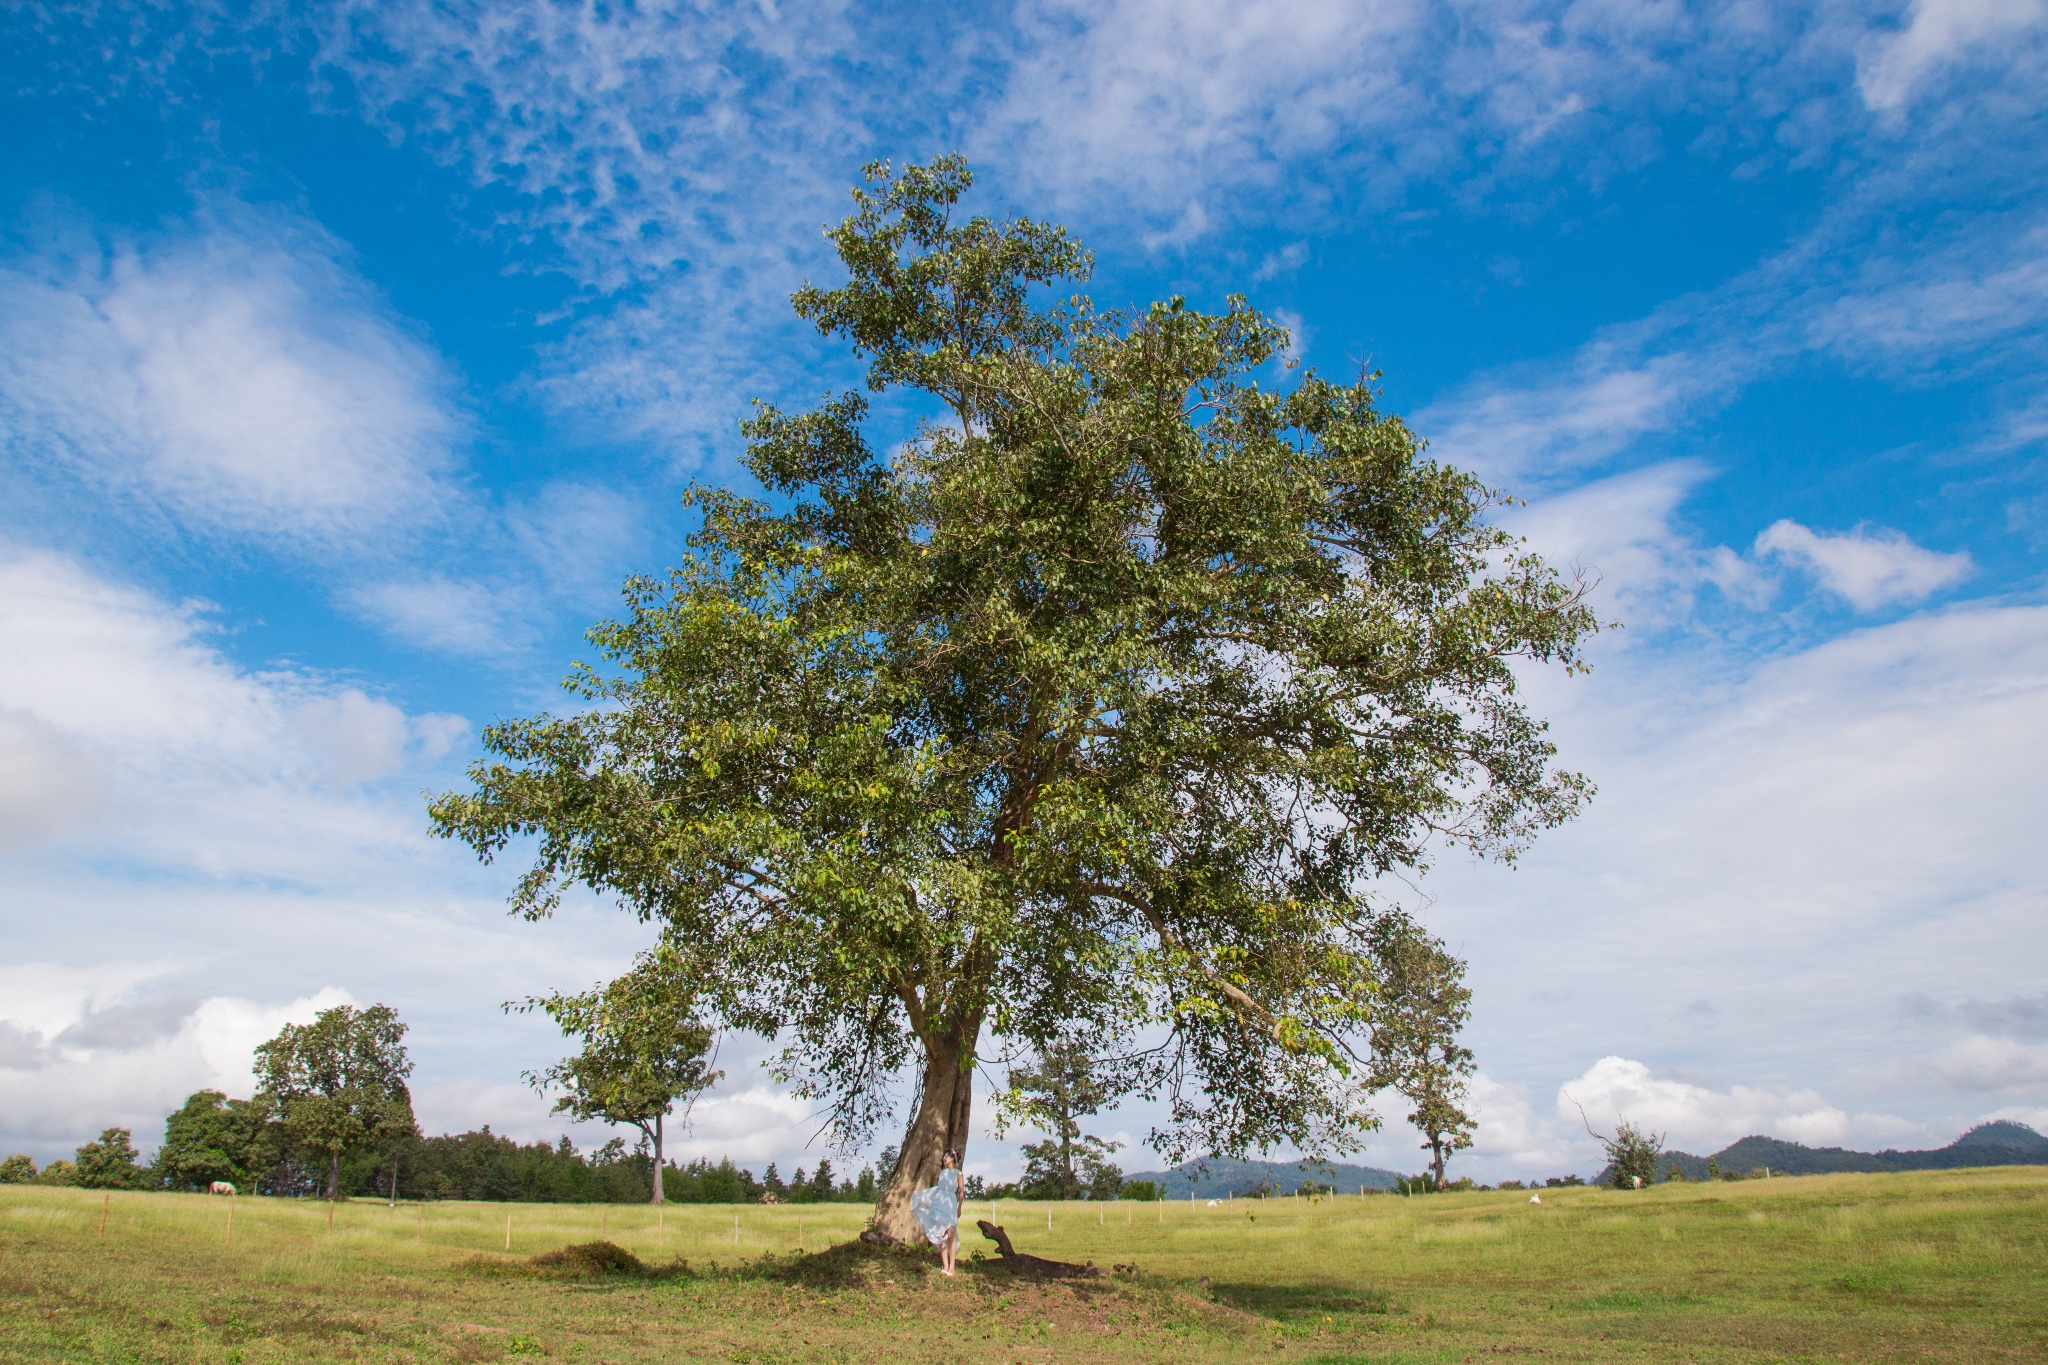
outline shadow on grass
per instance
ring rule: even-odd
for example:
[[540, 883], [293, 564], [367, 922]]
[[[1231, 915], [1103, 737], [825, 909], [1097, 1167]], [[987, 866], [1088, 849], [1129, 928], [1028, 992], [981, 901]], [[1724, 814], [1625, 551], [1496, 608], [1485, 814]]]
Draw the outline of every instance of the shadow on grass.
[[1323, 1285], [1299, 1285], [1279, 1286], [1239, 1282], [1211, 1284], [1209, 1293], [1216, 1302], [1284, 1324], [1294, 1325], [1342, 1315], [1386, 1315], [1397, 1311], [1394, 1302], [1385, 1292], [1372, 1289]]
[[1387, 1353], [1325, 1354], [1306, 1358], [1301, 1365], [1447, 1365], [1469, 1358], [1464, 1352], [1450, 1350], [1420, 1352], [1398, 1351]]

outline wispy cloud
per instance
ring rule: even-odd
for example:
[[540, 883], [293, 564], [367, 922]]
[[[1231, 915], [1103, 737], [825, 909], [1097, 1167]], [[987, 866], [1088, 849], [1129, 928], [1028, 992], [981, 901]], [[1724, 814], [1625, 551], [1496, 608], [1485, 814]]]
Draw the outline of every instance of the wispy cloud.
[[2048, 28], [2048, 5], [2039, 0], [1913, 0], [1905, 25], [1894, 33], [1871, 36], [1863, 46], [1858, 65], [1858, 84], [1872, 108], [1896, 112], [1935, 82], [1931, 79], [1965, 64], [1988, 63], [2016, 73], [2039, 73], [2044, 33]]
[[170, 868], [235, 870], [245, 876], [326, 878], [335, 868], [321, 852], [341, 843], [384, 858], [415, 842], [412, 815], [401, 817], [353, 794], [358, 787], [440, 759], [470, 726], [459, 717], [411, 714], [354, 686], [291, 670], [260, 674], [236, 667], [211, 646], [203, 608], [165, 602], [106, 579], [60, 555], [0, 549], [0, 711], [10, 722], [0, 733], [11, 748], [0, 768], [0, 800], [10, 809], [49, 811], [40, 827], [52, 838], [70, 831], [118, 832], [128, 859]]
[[1972, 570], [1971, 557], [1965, 552], [1945, 553], [1925, 549], [1893, 529], [1860, 527], [1842, 534], [1821, 534], [1790, 520], [1778, 520], [1759, 534], [1755, 544], [1757, 554], [1796, 563], [1811, 572], [1822, 585], [1864, 611], [1903, 602], [1917, 602], [1968, 577]]
[[201, 534], [227, 534], [321, 554], [422, 530], [445, 518], [458, 495], [448, 481], [466, 425], [449, 369], [337, 260], [343, 248], [301, 221], [236, 211], [232, 219], [160, 239], [102, 243], [74, 232], [70, 250], [15, 259], [0, 270], [0, 438], [16, 462], [65, 468], [118, 498], [147, 500]]

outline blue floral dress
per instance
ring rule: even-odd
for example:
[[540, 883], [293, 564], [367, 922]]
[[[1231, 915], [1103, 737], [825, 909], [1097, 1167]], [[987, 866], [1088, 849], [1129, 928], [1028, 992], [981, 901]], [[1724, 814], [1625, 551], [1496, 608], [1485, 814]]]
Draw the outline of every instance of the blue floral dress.
[[942, 1244], [947, 1234], [956, 1230], [960, 1215], [960, 1189], [962, 1178], [960, 1170], [942, 1170], [939, 1183], [932, 1187], [915, 1191], [912, 1196], [912, 1208], [915, 1219], [933, 1245]]

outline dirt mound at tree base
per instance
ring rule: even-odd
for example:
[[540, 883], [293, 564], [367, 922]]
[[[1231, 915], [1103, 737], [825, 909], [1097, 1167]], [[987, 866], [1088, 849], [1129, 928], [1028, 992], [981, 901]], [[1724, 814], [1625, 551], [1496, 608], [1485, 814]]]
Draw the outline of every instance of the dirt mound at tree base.
[[628, 1250], [609, 1241], [601, 1240], [566, 1247], [529, 1258], [528, 1265], [538, 1270], [560, 1276], [595, 1277], [610, 1275], [626, 1275], [646, 1277], [659, 1273], [675, 1273], [685, 1271], [687, 1267], [680, 1260], [663, 1272], [654, 1271]]
[[754, 1272], [764, 1278], [816, 1288], [867, 1288], [872, 1277], [920, 1280], [938, 1267], [936, 1250], [862, 1238], [838, 1244], [819, 1252], [765, 1257], [755, 1265]]

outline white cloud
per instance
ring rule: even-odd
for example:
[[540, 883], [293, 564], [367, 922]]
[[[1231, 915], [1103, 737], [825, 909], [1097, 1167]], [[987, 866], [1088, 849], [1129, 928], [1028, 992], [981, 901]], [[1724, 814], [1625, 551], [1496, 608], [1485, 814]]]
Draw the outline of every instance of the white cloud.
[[[809, 329], [790, 314], [787, 296], [831, 259], [817, 227], [850, 209], [845, 192], [863, 162], [901, 147], [871, 131], [914, 79], [927, 109], [938, 106], [946, 80], [967, 78], [952, 60], [894, 84], [881, 75], [892, 63], [908, 67], [926, 36], [877, 16], [858, 21], [839, 7], [564, 7], [538, 0], [504, 4], [394, 5], [356, 11], [326, 32], [318, 69], [345, 74], [349, 109], [481, 185], [510, 192], [499, 218], [481, 228], [525, 235], [536, 257], [586, 287], [565, 305], [568, 337], [547, 347], [531, 387], [552, 407], [602, 434], [660, 446], [691, 462], [729, 446], [748, 397], [781, 393], [799, 374]], [[858, 47], [873, 85], [844, 80], [844, 54]]]
[[[2048, 739], [2048, 608], [1968, 607], [1921, 615], [1759, 661], [1698, 641], [1655, 653], [1603, 641], [1590, 678], [1527, 682], [1567, 762], [1588, 772], [1602, 789], [1581, 820], [1540, 840], [1511, 874], [1456, 862], [1430, 873], [1431, 925], [1470, 961], [1476, 1013], [1472, 1041], [1488, 1074], [1512, 1082], [1557, 1073], [1557, 1058], [1617, 1055], [1720, 1097], [1646, 1087], [1643, 1102], [1698, 1101], [1643, 1113], [1696, 1144], [1750, 1119], [1788, 1138], [1880, 1145], [1904, 1137], [1865, 1115], [1936, 1124], [1962, 1084], [1990, 1087], [2021, 1105], [2048, 1097], [2026, 1029], [2048, 933], [2039, 913], [2048, 855], [2032, 826], [2048, 790], [2037, 756]], [[1912, 991], [1950, 1002], [1935, 1021], [1901, 1018], [1896, 1003]], [[1998, 1025], [2004, 1041], [1949, 1043]], [[1596, 1122], [1613, 1117], [1575, 1084]], [[1698, 1079], [1709, 1074], [1741, 1076], [1740, 1087]], [[1595, 1074], [1618, 1090], [1628, 1074]]]
[[164, 506], [189, 528], [329, 551], [436, 521], [453, 495], [444, 481], [463, 428], [444, 363], [406, 330], [340, 261], [340, 246], [301, 223], [239, 211], [159, 240], [123, 243], [107, 250], [16, 261], [0, 272], [0, 436], [18, 460], [76, 471], [101, 489]]
[[1469, 1091], [1470, 1111], [1478, 1123], [1470, 1159], [1494, 1179], [1543, 1177], [1568, 1172], [1583, 1153], [1568, 1132], [1561, 1133], [1556, 1123], [1537, 1113], [1521, 1086], [1500, 1083], [1481, 1071], [1473, 1077]]
[[2048, 1134], [2048, 1106], [2040, 1107], [2017, 1106], [1998, 1109], [1983, 1116], [1983, 1121], [2003, 1119], [2021, 1122], [2041, 1133]]
[[1976, 1035], [1956, 1040], [1926, 1057], [1913, 1062], [1905, 1069], [1914, 1079], [1928, 1081], [1962, 1093], [1980, 1093], [2026, 1091], [2048, 1086], [2048, 1042], [2025, 1042], [2010, 1038]]
[[1646, 434], [1666, 430], [1745, 378], [1749, 365], [1732, 357], [1669, 354], [1638, 358], [1624, 354], [1628, 347], [1609, 341], [1587, 346], [1568, 366], [1536, 374], [1488, 376], [1440, 399], [1414, 416], [1415, 427], [1430, 436], [1436, 456], [1494, 479], [1549, 483], [1561, 470], [1575, 474], [1604, 463]]
[[1556, 169], [1560, 133], [1577, 132], [1586, 170], [1596, 175], [1609, 154], [1596, 140], [1614, 126], [1600, 118], [1638, 104], [1658, 77], [1674, 77], [1668, 53], [1697, 37], [1697, 22], [1678, 6], [1573, 7], [1565, 19], [1517, 4], [1323, 3], [1161, 3], [1145, 0], [1086, 6], [1047, 0], [1022, 7], [1002, 99], [988, 113], [981, 141], [1059, 200], [1115, 204], [1181, 225], [1161, 238], [1171, 242], [1230, 221], [1259, 216], [1277, 200], [1298, 212], [1304, 204], [1385, 206], [1418, 180], [1480, 182], [1506, 172]]
[[1733, 601], [1760, 606], [1769, 587], [1754, 566], [1724, 547], [1705, 545], [1678, 524], [1679, 505], [1713, 472], [1695, 461], [1669, 461], [1594, 481], [1503, 513], [1499, 521], [1551, 562], [1597, 579], [1595, 598], [1603, 612], [1616, 611], [1630, 628], [1666, 627], [1692, 619], [1697, 589], [1709, 583]]
[[214, 1087], [244, 1097], [253, 1091], [253, 1048], [288, 1023], [308, 1023], [320, 1010], [354, 1001], [347, 992], [331, 987], [286, 1002], [262, 1002], [223, 995], [194, 1001], [144, 995], [138, 989], [172, 974], [178, 964], [114, 964], [78, 970], [49, 962], [0, 966], [0, 1019], [15, 1039], [32, 1041], [33, 1053], [0, 1057], [0, 1142], [61, 1150], [64, 1141], [111, 1126], [129, 1127], [145, 1150], [160, 1140], [163, 1118], [194, 1090]]
[[1858, 63], [1858, 85], [1872, 109], [1896, 110], [1908, 103], [1917, 89], [1933, 74], [1972, 59], [2012, 60], [2012, 48], [2024, 50], [2048, 22], [2048, 4], [2040, 0], [1914, 0], [1908, 24], [1895, 34], [1869, 40]]
[[1966, 1000], [1958, 1007], [1958, 1013], [1972, 1027], [1990, 1035], [2029, 1041], [2048, 1042], [2048, 993], [1988, 1001], [1973, 999]]
[[1876, 254], [1852, 278], [1831, 290], [1816, 290], [1801, 305], [1808, 314], [1800, 344], [1861, 360], [1906, 358], [1915, 369], [1929, 358], [1974, 351], [1989, 344], [2024, 339], [2048, 312], [2048, 229], [2023, 214], [2012, 222], [1997, 214], [1974, 215], [1967, 230], [1952, 238], [1936, 237], [1904, 252]]
[[[0, 795], [10, 807], [44, 811], [39, 824], [48, 836], [91, 825], [119, 838], [126, 858], [254, 875], [290, 875], [310, 850], [352, 841], [365, 852], [413, 842], [412, 831], [392, 827], [385, 814], [350, 794], [350, 789], [440, 757], [468, 724], [455, 716], [409, 716], [389, 701], [297, 671], [252, 672], [234, 665], [208, 642], [205, 614], [104, 580], [70, 559], [0, 549], [0, 738], [10, 758]], [[12, 828], [17, 843], [39, 826], [30, 820]]]
[[471, 580], [455, 579], [432, 573], [365, 584], [348, 590], [344, 600], [349, 609], [396, 637], [436, 652], [483, 657], [503, 656], [532, 641], [531, 624], [520, 619], [523, 604], [518, 593]]
[[1759, 556], [1788, 560], [1807, 568], [1824, 586], [1866, 612], [1888, 605], [1917, 602], [1968, 577], [1974, 568], [1967, 552], [1944, 553], [1924, 549], [1896, 530], [1862, 527], [1840, 534], [1819, 533], [1788, 519], [1776, 522], [1758, 535], [1754, 549]]
[[1775, 1136], [1812, 1145], [1838, 1145], [1851, 1131], [1850, 1116], [1811, 1089], [1779, 1090], [1737, 1085], [1724, 1092], [1684, 1082], [1656, 1077], [1646, 1064], [1617, 1056], [1607, 1056], [1559, 1090], [1555, 1109], [1561, 1122], [1577, 1122], [1581, 1105], [1594, 1130], [1612, 1132], [1616, 1122], [1627, 1120], [1670, 1135], [1669, 1145], [1677, 1150], [1712, 1151], [1749, 1134]]
[[26, 712], [0, 709], [0, 848], [34, 843], [93, 821], [108, 803], [107, 779], [112, 766], [112, 751], [49, 724]]

